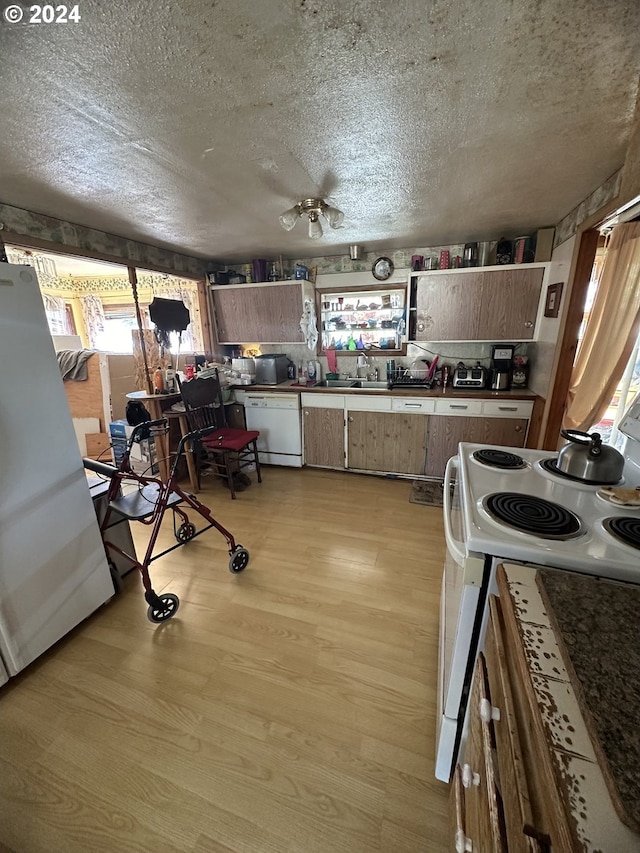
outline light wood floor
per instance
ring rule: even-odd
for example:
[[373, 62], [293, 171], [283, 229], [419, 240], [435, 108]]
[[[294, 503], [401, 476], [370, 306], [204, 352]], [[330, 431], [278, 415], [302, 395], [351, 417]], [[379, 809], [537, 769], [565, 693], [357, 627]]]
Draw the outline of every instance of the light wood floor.
[[255, 483], [232, 502], [218, 480], [206, 481], [202, 499], [251, 553], [251, 563], [242, 575], [229, 574], [224, 539], [213, 530], [150, 566], [155, 588], [180, 595], [179, 614], [160, 627], [148, 622], [138, 574], [128, 576], [124, 591], [0, 692], [0, 849], [24, 853], [190, 851], [197, 853], [437, 853], [447, 849], [447, 787], [434, 780], [434, 756], [439, 580], [445, 551], [440, 510], [409, 503], [410, 482], [323, 471], [266, 468], [262, 486]]

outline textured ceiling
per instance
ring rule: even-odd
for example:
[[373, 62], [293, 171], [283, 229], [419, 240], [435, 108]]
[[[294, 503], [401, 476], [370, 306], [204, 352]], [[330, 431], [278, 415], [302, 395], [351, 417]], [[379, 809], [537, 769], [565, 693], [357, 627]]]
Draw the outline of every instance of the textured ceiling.
[[[345, 253], [349, 244], [360, 243], [369, 251], [513, 236], [555, 223], [623, 164], [637, 92], [640, 67], [640, 3], [636, 0], [440, 0], [377, 0], [184, 0], [80, 1], [80, 24], [0, 24], [2, 65], [0, 161], [2, 202], [201, 257], [232, 261], [264, 256], [299, 257]], [[343, 227], [312, 242], [302, 222], [287, 234], [278, 223], [279, 212], [308, 195], [323, 195], [346, 213]]]

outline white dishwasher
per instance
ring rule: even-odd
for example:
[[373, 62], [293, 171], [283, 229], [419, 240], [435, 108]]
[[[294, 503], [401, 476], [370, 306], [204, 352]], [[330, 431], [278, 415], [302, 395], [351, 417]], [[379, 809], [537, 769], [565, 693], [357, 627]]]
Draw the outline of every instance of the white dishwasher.
[[300, 397], [297, 393], [256, 392], [243, 393], [247, 428], [261, 432], [257, 444], [261, 463], [295, 467], [302, 467], [302, 446]]

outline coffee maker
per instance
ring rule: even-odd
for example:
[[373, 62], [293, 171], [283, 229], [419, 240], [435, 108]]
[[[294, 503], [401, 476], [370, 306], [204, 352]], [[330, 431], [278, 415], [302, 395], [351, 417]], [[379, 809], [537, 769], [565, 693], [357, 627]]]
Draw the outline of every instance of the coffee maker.
[[515, 347], [512, 345], [493, 345], [491, 357], [490, 388], [493, 390], [509, 390], [512, 362]]

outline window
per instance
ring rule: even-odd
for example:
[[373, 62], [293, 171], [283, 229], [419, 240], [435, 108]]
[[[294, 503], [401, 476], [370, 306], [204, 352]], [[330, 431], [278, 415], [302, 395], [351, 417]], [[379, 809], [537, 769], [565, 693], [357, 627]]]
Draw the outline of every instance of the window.
[[104, 322], [103, 320], [104, 330], [96, 332], [94, 345], [98, 350], [119, 353], [133, 353], [133, 343], [132, 332], [137, 330], [137, 324], [134, 304], [103, 304]]

